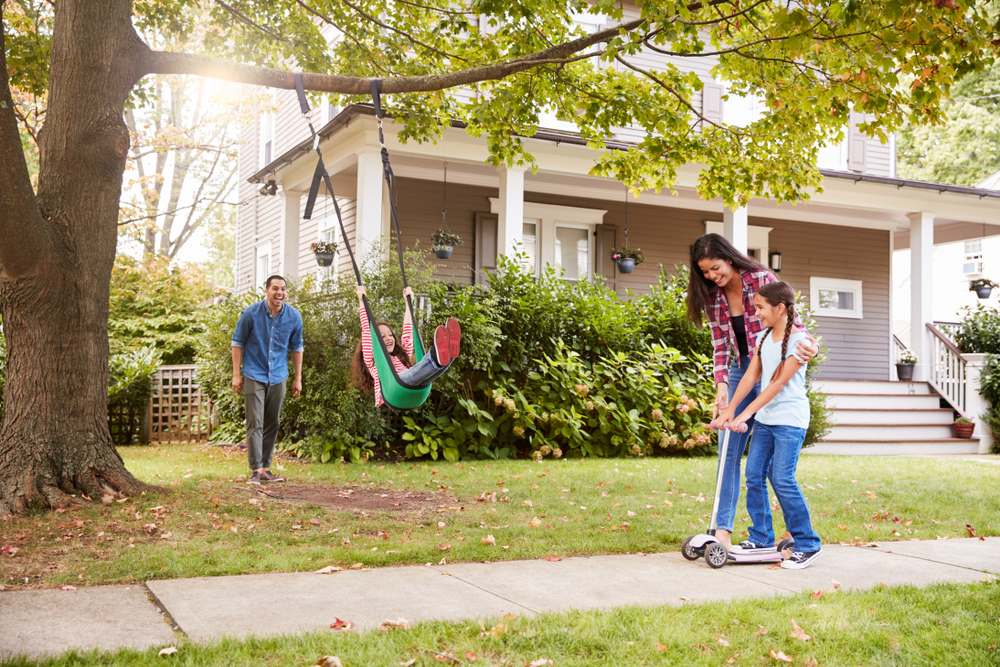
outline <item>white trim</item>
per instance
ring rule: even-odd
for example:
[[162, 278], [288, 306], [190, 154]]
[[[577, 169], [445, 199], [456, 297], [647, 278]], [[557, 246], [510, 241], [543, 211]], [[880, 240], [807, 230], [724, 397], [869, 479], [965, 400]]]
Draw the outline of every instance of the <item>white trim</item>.
[[[747, 234], [747, 250], [758, 250], [760, 254], [759, 261], [764, 265], [769, 267], [769, 233], [774, 228], [752, 225], [746, 226]], [[724, 223], [715, 221], [704, 220], [705, 229], [705, 233], [716, 233], [724, 236]]]
[[[829, 278], [810, 276], [810, 304], [814, 315], [818, 317], [833, 317], [859, 319], [863, 319], [863, 304], [862, 281]], [[831, 290], [841, 292], [849, 292], [853, 294], [853, 309], [825, 308], [820, 305], [820, 299], [819, 295], [821, 290]]]
[[[523, 202], [524, 218], [551, 219], [562, 222], [579, 223], [591, 225], [602, 224], [607, 210], [594, 209], [537, 203], [529, 202]], [[492, 214], [499, 214], [499, 198], [489, 198]]]
[[[271, 275], [273, 275], [273, 264], [271, 254], [271, 250], [272, 244], [270, 239], [266, 240], [255, 243], [254, 283], [251, 286], [252, 289], [258, 286], [262, 287], [265, 280]], [[258, 275], [262, 258], [266, 258], [268, 267], [264, 275]]]

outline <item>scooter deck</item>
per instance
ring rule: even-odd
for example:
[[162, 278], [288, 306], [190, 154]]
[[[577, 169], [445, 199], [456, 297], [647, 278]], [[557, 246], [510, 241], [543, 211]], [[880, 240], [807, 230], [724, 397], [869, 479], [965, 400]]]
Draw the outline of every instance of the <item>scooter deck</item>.
[[[757, 553], [741, 553], [737, 551], [728, 551], [728, 561], [731, 563], [778, 563], [784, 560], [785, 557], [782, 552], [777, 550], [771, 551], [764, 551]], [[689, 548], [703, 553], [704, 548], [711, 543], [722, 543], [715, 536], [706, 534], [701, 534], [692, 537], [688, 544]]]

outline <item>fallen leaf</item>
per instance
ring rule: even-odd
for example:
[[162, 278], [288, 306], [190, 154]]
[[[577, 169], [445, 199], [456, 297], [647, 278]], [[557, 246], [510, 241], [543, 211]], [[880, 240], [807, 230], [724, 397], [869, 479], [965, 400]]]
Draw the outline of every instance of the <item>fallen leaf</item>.
[[103, 495], [101, 499], [103, 503], [108, 504], [106, 503], [111, 503], [114, 499], [113, 495], [106, 494], [104, 495]]
[[464, 656], [466, 660], [471, 662], [478, 661], [478, 657], [475, 653], [471, 652], [467, 652]]
[[558, 562], [562, 560], [560, 557], [553, 556], [550, 556], [546, 557], [546, 560], [550, 562]]
[[536, 529], [541, 525], [541, 521], [536, 517], [535, 517], [529, 522], [529, 526], [532, 528], [536, 528]]
[[70, 585], [65, 585], [60, 588], [60, 590], [67, 591], [73, 591], [77, 590], [74, 586]]
[[781, 650], [776, 653], [772, 648], [770, 651], [770, 656], [775, 660], [786, 662], [792, 662], [792, 658], [785, 655]]
[[148, 523], [143, 525], [144, 530], [149, 534], [151, 534], [157, 530], [157, 527], [155, 523]]
[[791, 623], [793, 627], [790, 637], [802, 640], [803, 641], [807, 641], [812, 638], [810, 635], [806, 634], [804, 630], [798, 625], [794, 619], [791, 619]]
[[344, 621], [336, 617], [334, 623], [330, 624], [330, 628], [336, 630], [349, 631], [353, 626], [353, 622], [348, 621]]
[[178, 652], [177, 648], [173, 646], [167, 647], [160, 650], [158, 654], [160, 656], [170, 655]]
[[726, 664], [735, 664], [735, 659], [734, 657], [730, 657], [726, 662], [728, 663]]
[[236, 534], [238, 534], [238, 528], [237, 526], [233, 526], [229, 529]]
[[823, 596], [824, 592], [823, 590], [815, 590], [812, 594], [812, 598], [815, 599], [819, 599]]
[[658, 651], [665, 652], [669, 650], [669, 647], [661, 643], [656, 643], [656, 647]]
[[835, 590], [836, 590], [840, 588], [842, 584], [839, 582], [833, 579], [831, 580], [832, 582]]
[[819, 663], [816, 659], [810, 658], [811, 659], [807, 659], [804, 663], [804, 667], [818, 667]]
[[353, 564], [350, 568], [350, 569], [355, 570], [359, 570], [363, 568], [363, 564], [359, 562]]
[[450, 545], [443, 544], [439, 544], [438, 546], [439, 550], [444, 551], [448, 551], [452, 550]]
[[971, 537], [977, 537], [977, 534], [975, 530], [970, 524], [966, 524], [965, 528], [969, 533]]
[[416, 663], [416, 659], [410, 659], [410, 660], [403, 662], [399, 663], [401, 667], [411, 667]]
[[554, 665], [553, 660], [541, 658], [530, 663], [528, 667], [544, 667]]
[[10, 545], [5, 545], [2, 547], [0, 547], [0, 552], [10, 557], [14, 557], [18, 552], [18, 548]]
[[315, 667], [343, 667], [342, 663], [339, 657], [333, 656], [322, 656], [315, 664]]
[[408, 629], [408, 621], [400, 617], [395, 620], [396, 621], [388, 620], [382, 622], [379, 627], [384, 631], [395, 629], [400, 629], [404, 630]]
[[296, 525], [292, 525], [291, 528], [293, 530], [299, 530], [302, 528], [301, 524], [294, 524]]
[[329, 574], [341, 571], [344, 569], [341, 567], [334, 566], [330, 565], [332, 566], [327, 566], [318, 570], [314, 573], [321, 574]]
[[317, 525], [321, 524], [319, 523], [321, 522], [317, 519], [313, 518], [308, 521], [312, 524]]
[[481, 544], [487, 544], [495, 546], [496, 542], [495, 538], [492, 534], [488, 534], [485, 538], [481, 538]]
[[445, 557], [441, 557], [443, 558], [439, 561], [438, 565], [447, 565], [446, 559]]
[[763, 635], [761, 636], [769, 634], [769, 630], [763, 626], [759, 626], [759, 627], [758, 631], [754, 634]]
[[717, 638], [717, 641], [720, 646], [726, 647], [730, 647], [730, 643], [726, 640], [722, 638]]

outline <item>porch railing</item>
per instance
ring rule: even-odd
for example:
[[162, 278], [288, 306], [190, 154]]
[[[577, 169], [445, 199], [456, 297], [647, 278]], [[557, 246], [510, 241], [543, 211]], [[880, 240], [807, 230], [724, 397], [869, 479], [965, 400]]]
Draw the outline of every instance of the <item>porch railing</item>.
[[931, 334], [931, 350], [929, 374], [929, 384], [956, 410], [961, 414], [966, 414], [967, 398], [967, 391], [966, 380], [967, 375], [966, 362], [955, 343], [935, 324], [927, 323], [927, 328]]
[[957, 334], [962, 330], [962, 323], [952, 322], [934, 321], [933, 325], [938, 329], [950, 340], [954, 342]]

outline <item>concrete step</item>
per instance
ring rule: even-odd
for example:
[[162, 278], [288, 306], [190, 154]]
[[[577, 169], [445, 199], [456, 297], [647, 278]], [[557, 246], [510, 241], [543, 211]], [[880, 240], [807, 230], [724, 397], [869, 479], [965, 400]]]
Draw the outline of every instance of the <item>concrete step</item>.
[[839, 425], [876, 424], [897, 423], [901, 425], [927, 424], [946, 425], [950, 427], [954, 418], [954, 412], [949, 408], [885, 410], [874, 408], [851, 409], [839, 408], [832, 411], [832, 422]]
[[888, 411], [897, 410], [935, 410], [940, 408], [940, 398], [937, 394], [896, 395], [862, 394], [828, 394], [826, 404], [831, 409], [880, 409]]
[[906, 395], [919, 394], [927, 395], [933, 393], [927, 382], [870, 381], [866, 380], [815, 380], [813, 386], [828, 394], [875, 394], [879, 395], [902, 394]]
[[949, 438], [928, 441], [898, 440], [871, 440], [863, 441], [825, 440], [802, 450], [803, 454], [868, 455], [939, 455], [978, 454], [979, 438], [966, 439]]
[[863, 441], [902, 440], [925, 441], [929, 440], [948, 439], [953, 438], [953, 431], [950, 423], [946, 425], [934, 424], [911, 424], [907, 425], [891, 424], [842, 424], [838, 423], [827, 436], [827, 440], [848, 441]]

